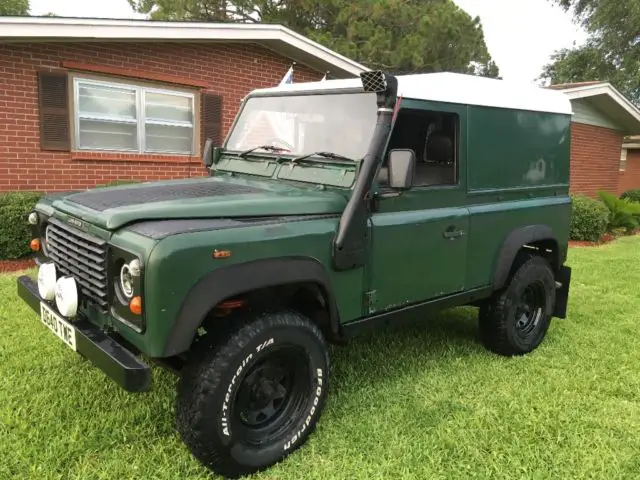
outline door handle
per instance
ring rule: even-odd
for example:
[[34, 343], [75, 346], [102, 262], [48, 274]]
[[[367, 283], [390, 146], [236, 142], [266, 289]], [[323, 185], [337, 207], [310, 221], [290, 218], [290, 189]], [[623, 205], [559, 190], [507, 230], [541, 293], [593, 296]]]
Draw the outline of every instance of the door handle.
[[449, 227], [448, 229], [443, 232], [443, 236], [445, 239], [454, 240], [458, 238], [462, 237], [466, 234], [464, 230], [454, 230], [455, 227]]

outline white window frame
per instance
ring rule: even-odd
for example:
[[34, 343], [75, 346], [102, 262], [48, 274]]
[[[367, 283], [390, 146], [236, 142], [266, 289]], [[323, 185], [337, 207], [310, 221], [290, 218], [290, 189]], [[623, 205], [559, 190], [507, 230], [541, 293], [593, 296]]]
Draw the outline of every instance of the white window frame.
[[619, 171], [626, 171], [627, 160], [627, 156], [628, 152], [626, 148], [623, 147], [621, 150], [621, 154], [619, 166]]
[[[103, 151], [126, 152], [144, 154], [160, 154], [195, 155], [196, 135], [196, 97], [195, 93], [182, 92], [174, 90], [162, 89], [126, 83], [95, 80], [79, 77], [74, 77], [73, 96], [74, 100], [73, 119], [75, 128], [74, 137], [75, 146], [78, 151]], [[81, 116], [79, 110], [79, 85], [90, 85], [131, 90], [135, 91], [136, 120], [128, 121], [93, 115], [82, 115], [82, 119], [90, 119], [137, 125], [137, 133], [138, 149], [117, 149], [101, 147], [80, 147], [80, 122]], [[146, 119], [146, 107], [145, 103], [146, 93], [153, 93], [190, 98], [192, 107], [191, 122], [162, 121]], [[190, 127], [192, 131], [192, 138], [190, 152], [166, 150], [149, 150], [146, 146], [146, 124], [179, 127]]]

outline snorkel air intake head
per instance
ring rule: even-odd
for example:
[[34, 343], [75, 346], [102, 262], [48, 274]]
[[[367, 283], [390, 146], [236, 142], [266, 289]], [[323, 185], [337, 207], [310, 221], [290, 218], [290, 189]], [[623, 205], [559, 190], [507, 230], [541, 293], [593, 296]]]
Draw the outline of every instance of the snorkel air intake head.
[[398, 84], [397, 78], [390, 74], [378, 70], [361, 72], [360, 76], [364, 91], [377, 94], [377, 104], [379, 108], [392, 108], [395, 104], [397, 96]]

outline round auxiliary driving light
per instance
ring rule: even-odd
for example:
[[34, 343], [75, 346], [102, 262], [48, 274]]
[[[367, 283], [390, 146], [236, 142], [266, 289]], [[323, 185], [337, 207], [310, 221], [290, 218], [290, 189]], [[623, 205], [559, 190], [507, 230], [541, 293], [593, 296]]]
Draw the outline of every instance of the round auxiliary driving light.
[[124, 264], [121, 269], [120, 274], [120, 286], [122, 293], [127, 299], [132, 299], [134, 292], [134, 282], [132, 273], [129, 264]]
[[52, 300], [55, 298], [56, 278], [56, 269], [54, 263], [44, 263], [39, 267], [38, 276], [38, 290], [40, 297], [46, 300]]
[[129, 264], [129, 270], [132, 276], [136, 277], [140, 276], [141, 272], [141, 264], [139, 260], [137, 259], [133, 259]]
[[56, 284], [55, 291], [56, 305], [60, 313], [65, 317], [75, 317], [77, 312], [78, 300], [78, 293], [75, 279], [71, 277], [61, 277]]
[[28, 217], [28, 223], [32, 225], [37, 225], [39, 221], [39, 216], [37, 212], [31, 212]]

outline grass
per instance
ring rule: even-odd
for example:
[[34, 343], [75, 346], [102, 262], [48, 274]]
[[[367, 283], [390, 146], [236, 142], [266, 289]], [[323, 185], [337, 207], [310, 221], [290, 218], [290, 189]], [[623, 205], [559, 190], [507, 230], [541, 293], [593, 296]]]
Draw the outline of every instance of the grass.
[[[597, 248], [571, 249], [569, 263], [574, 268], [569, 319], [554, 321], [546, 340], [536, 352], [523, 358], [507, 359], [487, 353], [478, 343], [474, 309], [457, 309], [440, 315], [423, 324], [360, 338], [349, 346], [334, 349], [329, 403], [317, 430], [305, 447], [255, 479], [373, 479], [394, 478], [443, 479], [627, 479], [638, 478], [640, 465], [640, 311], [638, 253], [640, 236]], [[194, 461], [174, 432], [172, 404], [175, 378], [160, 369], [154, 370], [154, 391], [136, 396], [122, 392], [87, 362], [62, 345], [15, 296], [15, 275], [0, 277], [0, 395], [0, 478], [75, 479], [212, 479], [211, 475]]]

